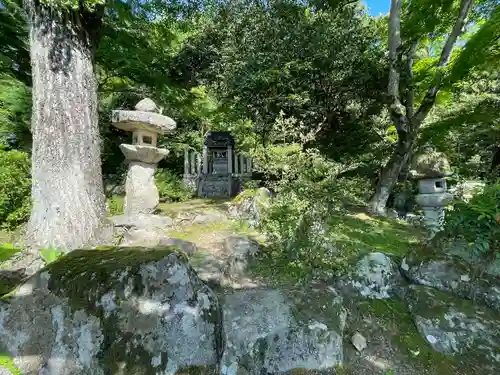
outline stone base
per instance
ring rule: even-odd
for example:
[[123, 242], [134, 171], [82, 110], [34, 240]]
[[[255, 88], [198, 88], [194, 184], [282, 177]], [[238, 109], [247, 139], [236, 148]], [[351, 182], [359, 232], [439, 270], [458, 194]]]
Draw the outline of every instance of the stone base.
[[219, 174], [208, 174], [206, 175], [184, 175], [184, 184], [195, 189], [199, 197], [232, 197], [237, 195], [243, 188], [243, 184], [251, 179], [251, 175], [241, 175]]
[[157, 165], [134, 161], [130, 162], [125, 185], [126, 193], [124, 204], [124, 215], [147, 214], [152, 214], [157, 210], [159, 203], [159, 194], [155, 182], [154, 176]]
[[422, 207], [422, 211], [424, 212], [423, 219], [424, 226], [426, 227], [429, 232], [429, 238], [432, 238], [435, 234], [443, 229], [444, 220], [445, 214], [444, 207]]
[[200, 177], [198, 187], [198, 196], [203, 197], [230, 197], [232, 194], [232, 186], [229, 185], [232, 184], [232, 178], [229, 174], [221, 175], [215, 175], [205, 175]]

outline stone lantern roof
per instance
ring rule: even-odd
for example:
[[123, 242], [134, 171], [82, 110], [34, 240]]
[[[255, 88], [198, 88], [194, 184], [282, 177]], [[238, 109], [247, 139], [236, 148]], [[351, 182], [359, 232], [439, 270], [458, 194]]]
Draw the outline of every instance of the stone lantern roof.
[[448, 159], [445, 154], [437, 151], [428, 150], [418, 155], [413, 159], [412, 168], [410, 172], [411, 177], [415, 179], [430, 179], [446, 177], [452, 175], [451, 168]]
[[176, 122], [169, 117], [158, 113], [158, 108], [154, 102], [150, 99], [147, 98], [142, 100], [135, 106], [135, 110], [112, 110], [112, 122], [115, 127], [122, 130], [132, 132], [142, 129], [157, 134], [164, 134], [173, 131], [176, 127]]

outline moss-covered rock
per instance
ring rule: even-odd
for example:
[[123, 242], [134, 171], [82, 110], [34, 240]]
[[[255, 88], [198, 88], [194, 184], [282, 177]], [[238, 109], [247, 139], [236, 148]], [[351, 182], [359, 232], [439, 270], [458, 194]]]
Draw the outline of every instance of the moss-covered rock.
[[123, 374], [146, 375], [171, 372], [192, 366], [212, 366], [217, 363], [223, 344], [221, 334], [221, 313], [216, 295], [200, 280], [183, 255], [172, 248], [117, 248], [108, 250], [76, 250], [38, 272], [8, 296], [0, 300], [0, 346], [11, 354], [16, 367], [24, 374], [41, 373], [72, 375], [89, 374]]
[[447, 355], [454, 355], [458, 354], [467, 355], [470, 361], [481, 361], [492, 370], [500, 366], [500, 332], [498, 328], [500, 324], [500, 315], [491, 310], [475, 305], [470, 301], [458, 298], [451, 294], [442, 292], [430, 287], [411, 285], [404, 294], [417, 329], [434, 350]]
[[235, 197], [229, 210], [230, 215], [235, 218], [240, 219], [247, 220], [252, 227], [257, 227], [260, 223], [262, 215], [269, 206], [271, 202], [271, 192], [265, 188], [260, 188], [258, 189], [249, 189], [245, 190]]
[[469, 262], [460, 257], [429, 250], [422, 250], [409, 253], [401, 262], [401, 269], [405, 276], [413, 283], [432, 287], [442, 291], [450, 292], [459, 297], [474, 300], [482, 303], [500, 312], [500, 281], [495, 277], [485, 272], [481, 273], [479, 269]]
[[247, 373], [252, 374], [270, 373], [279, 374], [294, 370], [307, 369], [321, 370], [331, 369], [342, 363], [342, 335], [346, 316], [340, 299], [327, 290], [310, 289], [306, 291], [294, 290], [281, 291], [261, 289], [229, 291], [223, 298], [224, 329], [227, 341], [227, 348], [222, 359], [222, 369], [225, 374]]
[[403, 278], [396, 263], [388, 255], [378, 252], [373, 252], [363, 256], [356, 264], [354, 268], [348, 275], [337, 282], [337, 285], [345, 292], [353, 292], [363, 297], [373, 299], [387, 299], [393, 297], [404, 284]]
[[[497, 372], [486, 371], [484, 363], [471, 360], [467, 353], [451, 356], [435, 351], [417, 329], [412, 315], [409, 310], [407, 302], [399, 298], [385, 299], [386, 300], [359, 298], [352, 298], [344, 300], [344, 304], [348, 312], [348, 316], [344, 336], [344, 364], [349, 374], [362, 375], [385, 375], [390, 374], [397, 375], [401, 374], [408, 375], [460, 375], [483, 374], [493, 375]], [[360, 354], [347, 339], [355, 332], [359, 332], [367, 339], [368, 347]]]

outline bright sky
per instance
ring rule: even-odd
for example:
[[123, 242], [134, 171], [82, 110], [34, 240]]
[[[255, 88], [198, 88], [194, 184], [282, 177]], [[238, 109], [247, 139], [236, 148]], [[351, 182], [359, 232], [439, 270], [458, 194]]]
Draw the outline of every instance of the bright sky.
[[389, 12], [390, 6], [390, 0], [363, 0], [367, 5], [369, 14], [376, 16], [380, 13], [385, 14]]

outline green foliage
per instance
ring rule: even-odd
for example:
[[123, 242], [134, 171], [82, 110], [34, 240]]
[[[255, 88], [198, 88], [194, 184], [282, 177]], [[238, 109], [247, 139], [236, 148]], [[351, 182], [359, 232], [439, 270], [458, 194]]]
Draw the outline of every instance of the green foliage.
[[287, 119], [295, 118], [295, 124], [309, 131], [318, 131], [317, 144], [321, 144], [323, 152], [332, 154], [339, 158], [365, 151], [364, 146], [379, 139], [369, 117], [380, 112], [385, 77], [382, 51], [374, 40], [377, 36], [376, 28], [371, 19], [357, 9], [341, 1], [337, 6], [323, 4], [313, 10], [311, 4], [295, 1], [273, 1], [266, 5], [260, 2], [243, 1], [230, 3], [223, 7], [206, 29], [187, 44], [191, 48], [181, 51], [195, 61], [201, 61], [206, 68], [192, 73], [213, 82], [209, 87], [213, 88], [220, 101], [241, 117], [248, 117], [252, 122], [254, 132], [265, 141], [271, 136], [278, 134], [277, 141], [298, 142], [280, 131], [278, 119], [283, 112]]
[[500, 7], [498, 4], [486, 21], [480, 26], [478, 31], [472, 35], [461, 52], [455, 60], [449, 78], [450, 82], [456, 82], [465, 77], [473, 68], [486, 67], [490, 69], [496, 66], [498, 69], [500, 58]]
[[193, 197], [193, 192], [184, 185], [182, 180], [176, 175], [168, 169], [160, 169], [156, 171], [155, 179], [157, 188], [161, 199], [169, 201], [179, 202], [186, 201]]
[[0, 149], [0, 226], [11, 229], [26, 221], [29, 217], [31, 207], [30, 192], [31, 194], [30, 160], [27, 154], [17, 151], [4, 151]]
[[124, 210], [124, 197], [122, 196], [117, 196], [115, 195], [108, 199], [108, 211], [111, 216], [114, 216], [123, 214]]
[[397, 253], [408, 248], [409, 242], [416, 241], [418, 236], [405, 227], [372, 219], [365, 221], [347, 215], [346, 207], [359, 206], [364, 204], [370, 195], [368, 180], [359, 178], [338, 178], [337, 174], [346, 167], [325, 160], [314, 150], [303, 151], [297, 147], [283, 146], [280, 153], [272, 149], [267, 155], [264, 172], [280, 176], [274, 185], [276, 195], [269, 207], [264, 212], [260, 229], [265, 233], [268, 246], [266, 256], [266, 263], [277, 269], [286, 269], [286, 273], [294, 278], [304, 279], [316, 275], [331, 276], [345, 272], [351, 260], [361, 252], [375, 248], [385, 252]]
[[64, 256], [64, 252], [60, 250], [53, 248], [43, 248], [39, 250], [39, 252], [41, 257], [45, 263], [46, 265], [54, 262]]
[[453, 209], [447, 212], [445, 224], [445, 232], [447, 235], [463, 239], [469, 243], [470, 250], [476, 254], [488, 258], [500, 255], [500, 180], [499, 182], [486, 185], [482, 192], [476, 194], [469, 202], [461, 201], [455, 202]]
[[86, 0], [82, 1], [76, 0], [40, 0], [40, 4], [50, 7], [54, 9], [58, 9], [65, 10], [63, 9], [78, 11], [76, 10], [95, 11], [97, 6], [101, 6], [105, 4], [106, 0]]
[[24, 148], [28, 148], [31, 144], [30, 122], [31, 112], [31, 90], [22, 82], [11, 75], [0, 72], [0, 146], [10, 147], [15, 146]]
[[21, 250], [19, 247], [17, 247], [11, 243], [0, 243], [0, 262], [3, 262], [9, 259]]
[[494, 70], [473, 71], [469, 78], [454, 85], [451, 94], [451, 103], [437, 106], [429, 118], [428, 122], [422, 130], [421, 137], [421, 144], [426, 145], [430, 144], [447, 155], [453, 168], [458, 175], [467, 178], [485, 177], [491, 167], [492, 159], [500, 137], [500, 74]]
[[[28, 29], [24, 12], [22, 8], [22, 2], [18, 0], [2, 0], [0, 8], [0, 39], [2, 42], [0, 45], [0, 75], [5, 74], [13, 77], [17, 80], [28, 86], [31, 84], [30, 65], [30, 58], [28, 40]], [[3, 89], [0, 89], [1, 96]]]

